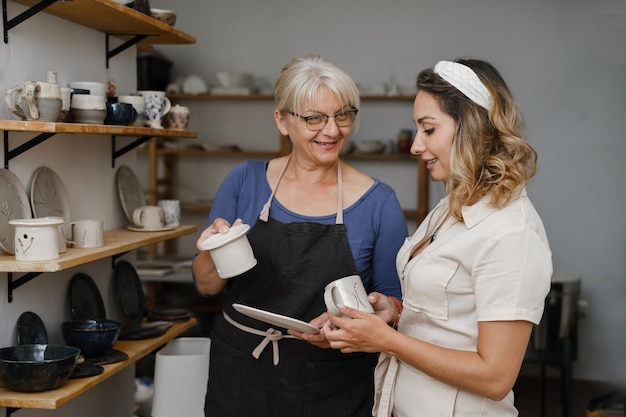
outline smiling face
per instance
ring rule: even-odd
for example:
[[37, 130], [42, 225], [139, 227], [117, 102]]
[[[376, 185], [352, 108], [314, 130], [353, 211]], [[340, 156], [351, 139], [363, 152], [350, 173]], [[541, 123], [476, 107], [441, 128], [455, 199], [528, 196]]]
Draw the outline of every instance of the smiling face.
[[293, 147], [292, 151], [294, 155], [308, 159], [315, 163], [323, 165], [336, 162], [342, 149], [350, 134], [352, 126], [338, 127], [333, 116], [350, 108], [343, 104], [328, 89], [323, 88], [317, 96], [315, 102], [304, 106], [298, 114], [305, 117], [322, 114], [330, 116], [325, 127], [318, 131], [313, 131], [308, 128], [304, 119], [288, 112], [284, 114], [275, 109], [275, 120], [281, 133], [290, 137]]
[[430, 93], [423, 91], [419, 91], [414, 102], [414, 111], [413, 116], [417, 127], [417, 131], [411, 149], [411, 154], [418, 155], [426, 162], [427, 167], [431, 172], [431, 176], [433, 180], [447, 181], [450, 174], [450, 162], [452, 145], [457, 127], [454, 119], [442, 111], [434, 96]]

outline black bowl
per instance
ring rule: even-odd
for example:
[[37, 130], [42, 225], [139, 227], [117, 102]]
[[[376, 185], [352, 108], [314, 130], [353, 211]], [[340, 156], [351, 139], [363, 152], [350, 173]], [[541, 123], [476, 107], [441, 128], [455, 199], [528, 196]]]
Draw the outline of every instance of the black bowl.
[[43, 344], [26, 344], [0, 349], [0, 379], [5, 386], [12, 390], [22, 392], [39, 392], [52, 390], [64, 384], [71, 375], [80, 354], [80, 349], [72, 346]]
[[64, 340], [68, 345], [78, 347], [85, 358], [103, 357], [110, 352], [118, 338], [121, 328], [121, 323], [116, 321], [104, 319], [94, 319], [92, 320], [78, 320], [62, 323], [61, 327]]

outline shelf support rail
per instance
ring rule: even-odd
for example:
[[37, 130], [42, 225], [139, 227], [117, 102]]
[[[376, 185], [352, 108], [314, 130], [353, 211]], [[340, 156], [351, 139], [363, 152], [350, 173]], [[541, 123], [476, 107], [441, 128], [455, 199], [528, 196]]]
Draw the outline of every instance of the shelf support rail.
[[9, 133], [6, 129], [4, 132], [4, 168], [8, 169], [10, 160], [16, 157], [43, 142], [56, 134], [56, 133], [45, 132], [38, 135], [34, 138], [20, 145], [13, 150], [9, 151]]
[[117, 158], [123, 155], [139, 146], [152, 138], [152, 136], [147, 136], [139, 137], [133, 142], [125, 146], [118, 150], [116, 150], [116, 136], [112, 134], [112, 167], [115, 168], [115, 162]]
[[12, 19], [8, 20], [7, 13], [7, 0], [2, 0], [3, 13], [4, 43], [7, 44], [8, 42], [8, 34], [9, 30], [20, 24], [49, 6], [53, 4], [59, 0], [43, 0], [39, 3], [31, 7], [17, 16]]
[[19, 278], [14, 280], [12, 272], [8, 272], [7, 275], [8, 284], [7, 286], [8, 298], [8, 302], [11, 303], [13, 299], [13, 290], [25, 284], [36, 277], [42, 274], [42, 272], [31, 272], [27, 273]]
[[[136, 35], [131, 39], [127, 41], [121, 45], [109, 51], [110, 45], [110, 34], [106, 34], [106, 68], [109, 68], [109, 60], [132, 46], [140, 42], [149, 35]], [[4, 3], [7, 0], [3, 0]], [[114, 35], [117, 37], [120, 35]]]
[[10, 417], [13, 413], [20, 410], [22, 408], [11, 407], [7, 407], [6, 409], [6, 413], [5, 415], [6, 417]]

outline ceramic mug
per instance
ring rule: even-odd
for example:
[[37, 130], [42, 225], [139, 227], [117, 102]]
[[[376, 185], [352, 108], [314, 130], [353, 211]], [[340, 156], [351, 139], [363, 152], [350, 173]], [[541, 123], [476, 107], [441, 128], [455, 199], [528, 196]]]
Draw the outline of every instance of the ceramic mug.
[[33, 219], [18, 219], [10, 220], [9, 224], [15, 226], [15, 235], [14, 248], [16, 261], [40, 261], [53, 260], [59, 258], [58, 233], [58, 227], [63, 224], [63, 219], [59, 218], [35, 218]]
[[162, 118], [171, 110], [171, 102], [165, 95], [165, 91], [146, 90], [142, 90], [137, 93], [144, 97], [146, 101], [145, 105], [146, 117], [146, 126], [156, 129], [162, 129]]
[[164, 227], [164, 217], [163, 210], [158, 206], [151, 206], [142, 206], [134, 210], [133, 215], [133, 222], [135, 226], [147, 229], [158, 229]]
[[164, 220], [164, 225], [168, 227], [178, 227], [180, 224], [181, 211], [180, 208], [180, 200], [175, 200], [169, 199], [167, 200], [158, 200], [158, 206], [162, 209]]
[[66, 224], [65, 229], [68, 242], [72, 244], [77, 248], [89, 248], [102, 247], [104, 244], [104, 230], [103, 221], [99, 220], [77, 220]]
[[325, 303], [329, 312], [336, 315], [343, 316], [338, 307], [338, 305], [342, 304], [357, 310], [369, 313], [375, 313], [367, 298], [367, 294], [359, 275], [351, 275], [339, 279], [332, 282], [325, 287], [324, 296]]
[[251, 227], [246, 224], [231, 227], [227, 233], [219, 233], [212, 236], [203, 241], [200, 245], [201, 249], [209, 251], [217, 270], [219, 276], [224, 279], [230, 278], [241, 274], [249, 270], [255, 266], [257, 262], [248, 239], [246, 233]]
[[125, 95], [121, 96], [118, 96], [118, 102], [132, 104], [137, 113], [137, 117], [135, 121], [130, 125], [141, 127], [145, 125], [146, 117], [146, 101], [145, 97], [137, 95]]
[[189, 109], [185, 106], [181, 106], [177, 104], [177, 105], [171, 107], [170, 111], [167, 113], [166, 118], [168, 128], [176, 130], [184, 130], [187, 128], [189, 120]]

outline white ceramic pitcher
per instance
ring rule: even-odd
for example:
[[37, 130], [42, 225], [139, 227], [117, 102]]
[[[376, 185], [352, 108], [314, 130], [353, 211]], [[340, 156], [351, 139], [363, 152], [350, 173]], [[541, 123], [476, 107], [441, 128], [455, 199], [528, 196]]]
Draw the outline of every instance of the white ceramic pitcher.
[[17, 86], [6, 91], [5, 96], [5, 100], [10, 110], [15, 114], [25, 120], [46, 121], [57, 121], [62, 111], [62, 99], [60, 86], [57, 82], [57, 76], [55, 71], [47, 71], [46, 81], [26, 81], [23, 85]]

